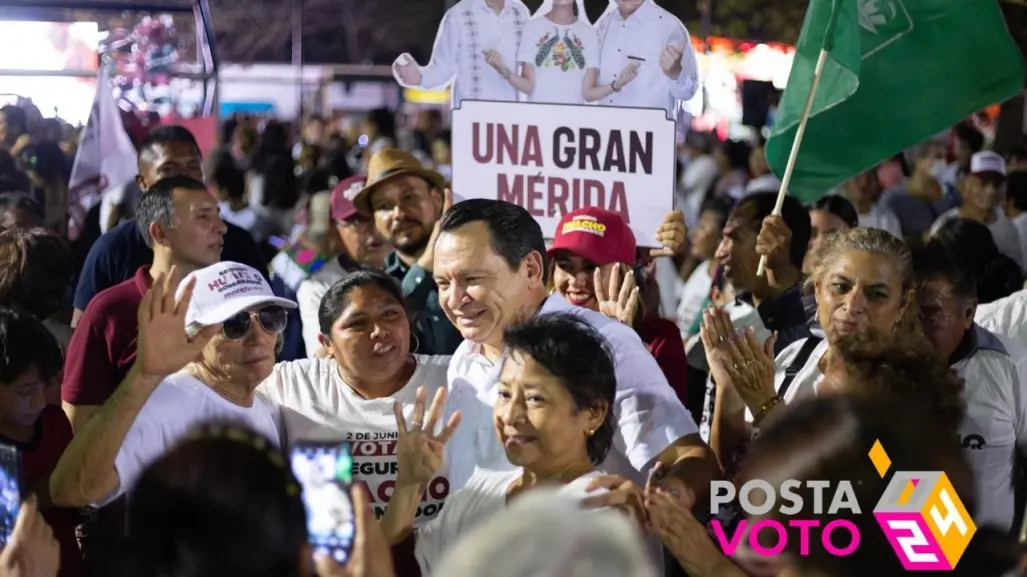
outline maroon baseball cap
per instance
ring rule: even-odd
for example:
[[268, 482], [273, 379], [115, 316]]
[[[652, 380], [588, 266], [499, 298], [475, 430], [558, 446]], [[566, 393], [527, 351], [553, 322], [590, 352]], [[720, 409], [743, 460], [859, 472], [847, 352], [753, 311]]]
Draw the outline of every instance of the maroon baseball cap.
[[622, 263], [631, 265], [635, 262], [636, 240], [630, 228], [620, 214], [599, 208], [588, 207], [568, 213], [559, 221], [552, 245], [548, 252], [551, 257], [559, 250], [566, 250], [595, 264], [600, 266], [612, 263]]
[[358, 212], [352, 200], [364, 189], [367, 177], [365, 175], [356, 175], [339, 182], [332, 191], [331, 196], [331, 215], [334, 220], [339, 221], [348, 220], [359, 213]]

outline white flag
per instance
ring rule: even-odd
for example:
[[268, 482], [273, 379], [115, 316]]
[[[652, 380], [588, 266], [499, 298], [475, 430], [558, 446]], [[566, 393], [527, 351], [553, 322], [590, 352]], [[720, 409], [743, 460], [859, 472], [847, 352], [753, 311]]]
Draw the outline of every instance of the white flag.
[[70, 177], [68, 202], [69, 224], [68, 236], [73, 241], [80, 234], [89, 210], [100, 201], [103, 191], [112, 186], [120, 185], [134, 178], [137, 173], [136, 150], [123, 126], [120, 110], [116, 104], [106, 70], [101, 66], [97, 81], [97, 87], [93, 104], [87, 124], [82, 134]]

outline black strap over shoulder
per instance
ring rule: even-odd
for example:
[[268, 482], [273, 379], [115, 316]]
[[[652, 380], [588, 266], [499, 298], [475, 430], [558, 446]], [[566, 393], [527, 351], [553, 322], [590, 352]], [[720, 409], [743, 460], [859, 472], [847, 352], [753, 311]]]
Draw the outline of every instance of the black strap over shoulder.
[[787, 368], [785, 373], [785, 377], [778, 391], [779, 398], [783, 398], [795, 378], [799, 372], [806, 364], [815, 348], [819, 345], [822, 339], [816, 336], [811, 336], [805, 340], [799, 351], [797, 356]]

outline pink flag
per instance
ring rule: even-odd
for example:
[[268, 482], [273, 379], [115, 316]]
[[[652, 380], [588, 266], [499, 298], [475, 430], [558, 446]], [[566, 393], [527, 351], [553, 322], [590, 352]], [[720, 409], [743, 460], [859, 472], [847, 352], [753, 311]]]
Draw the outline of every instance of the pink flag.
[[137, 172], [136, 150], [124, 128], [105, 68], [101, 67], [97, 81], [97, 89], [89, 119], [82, 134], [70, 179], [68, 203], [69, 225], [68, 236], [73, 241], [80, 234], [89, 210], [99, 202], [104, 191], [109, 187], [120, 185], [134, 178]]

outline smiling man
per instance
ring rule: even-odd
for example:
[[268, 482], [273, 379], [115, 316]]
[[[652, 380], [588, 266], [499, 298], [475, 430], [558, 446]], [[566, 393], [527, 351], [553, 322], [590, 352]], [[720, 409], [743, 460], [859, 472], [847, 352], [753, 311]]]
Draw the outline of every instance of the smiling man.
[[421, 354], [453, 354], [461, 340], [460, 334], [447, 319], [439, 303], [438, 289], [432, 277], [434, 245], [439, 220], [449, 201], [445, 178], [437, 172], [423, 168], [420, 162], [409, 153], [395, 149], [383, 149], [370, 158], [366, 186], [352, 198], [352, 204], [360, 213], [373, 217], [375, 228], [395, 249], [385, 258], [385, 270], [401, 283], [414, 328], [415, 352]]
[[[599, 469], [613, 476], [599, 481], [612, 491], [595, 499], [594, 506], [626, 505], [640, 498], [637, 488], [645, 484], [648, 472], [658, 464], [663, 465], [668, 482], [679, 481], [702, 497], [718, 467], [708, 447], [700, 440], [694, 420], [677, 398], [651, 353], [632, 328], [592, 310], [574, 305], [547, 290], [548, 270], [545, 242], [539, 225], [525, 209], [507, 202], [475, 198], [454, 205], [443, 217], [435, 249], [435, 276], [443, 309], [466, 339], [452, 358], [448, 375], [450, 394], [447, 412], [462, 411], [464, 420], [447, 446], [447, 463], [451, 487], [454, 491], [465, 485], [476, 468], [505, 472], [513, 468], [495, 434], [492, 420], [504, 350], [503, 334], [507, 327], [535, 314], [569, 313], [577, 316], [597, 330], [612, 347], [617, 392], [615, 405], [616, 427], [612, 450]], [[654, 561], [663, 562], [658, 547], [654, 547]]]

